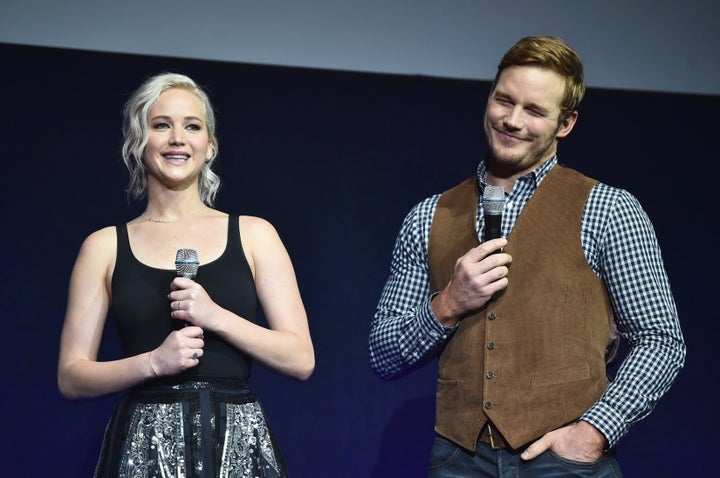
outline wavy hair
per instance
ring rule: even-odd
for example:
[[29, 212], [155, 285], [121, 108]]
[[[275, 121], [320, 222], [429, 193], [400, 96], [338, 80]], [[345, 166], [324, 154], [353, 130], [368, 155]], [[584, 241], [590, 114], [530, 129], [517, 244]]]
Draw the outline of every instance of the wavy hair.
[[510, 66], [536, 66], [556, 72], [565, 79], [565, 94], [560, 106], [561, 110], [560, 122], [564, 121], [571, 113], [577, 110], [585, 92], [583, 65], [578, 55], [572, 48], [559, 38], [550, 36], [523, 37], [505, 53], [500, 62], [493, 84], [493, 91], [502, 72]]
[[143, 161], [143, 156], [148, 140], [148, 115], [150, 110], [164, 91], [175, 88], [182, 88], [196, 95], [202, 104], [206, 118], [208, 135], [213, 151], [212, 157], [206, 161], [199, 178], [198, 186], [201, 199], [207, 206], [212, 206], [220, 184], [220, 177], [211, 169], [218, 152], [218, 144], [216, 134], [216, 124], [214, 110], [207, 93], [194, 81], [187, 76], [175, 73], [161, 73], [146, 80], [130, 97], [124, 106], [123, 115], [123, 138], [122, 155], [123, 161], [130, 174], [127, 192], [129, 198], [138, 200], [146, 198], [148, 186], [147, 169]]

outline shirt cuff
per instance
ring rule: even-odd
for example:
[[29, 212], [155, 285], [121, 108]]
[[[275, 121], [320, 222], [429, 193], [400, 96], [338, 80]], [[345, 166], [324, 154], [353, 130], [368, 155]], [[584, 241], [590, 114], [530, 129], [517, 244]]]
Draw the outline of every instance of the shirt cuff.
[[604, 435], [608, 443], [607, 448], [614, 448], [621, 437], [628, 431], [623, 418], [617, 411], [600, 400], [590, 408], [580, 419], [589, 423]]

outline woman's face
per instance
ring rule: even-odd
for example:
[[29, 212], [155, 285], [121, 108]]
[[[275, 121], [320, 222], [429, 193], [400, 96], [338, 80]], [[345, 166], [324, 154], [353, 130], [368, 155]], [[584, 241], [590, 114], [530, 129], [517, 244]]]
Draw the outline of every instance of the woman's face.
[[156, 181], [173, 190], [180, 190], [195, 184], [206, 161], [212, 157], [212, 145], [209, 138], [206, 117], [203, 106], [198, 97], [188, 90], [181, 88], [173, 88], [162, 93], [148, 113], [148, 139], [143, 158], [148, 171], [148, 182]]

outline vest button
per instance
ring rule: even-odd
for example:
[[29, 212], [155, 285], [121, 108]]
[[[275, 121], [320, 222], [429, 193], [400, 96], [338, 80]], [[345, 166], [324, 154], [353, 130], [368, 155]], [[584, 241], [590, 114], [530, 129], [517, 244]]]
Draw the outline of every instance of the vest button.
[[488, 315], [488, 319], [491, 320], [495, 320], [496, 318], [496, 314], [494, 312], [490, 312]]
[[486, 409], [492, 409], [493, 407], [493, 403], [489, 401], [486, 401], [484, 405]]
[[495, 346], [494, 342], [490, 342], [487, 344], [487, 348], [490, 350], [493, 350]]
[[493, 379], [495, 375], [494, 372], [490, 371], [486, 373], [486, 377], [489, 379]]

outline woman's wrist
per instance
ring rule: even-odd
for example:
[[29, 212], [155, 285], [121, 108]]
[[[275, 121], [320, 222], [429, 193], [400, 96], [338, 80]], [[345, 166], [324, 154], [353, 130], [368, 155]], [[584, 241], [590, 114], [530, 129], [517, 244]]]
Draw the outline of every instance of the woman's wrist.
[[151, 378], [158, 378], [159, 376], [153, 363], [152, 356], [152, 351], [150, 351], [148, 355], [148, 360], [151, 373]]

